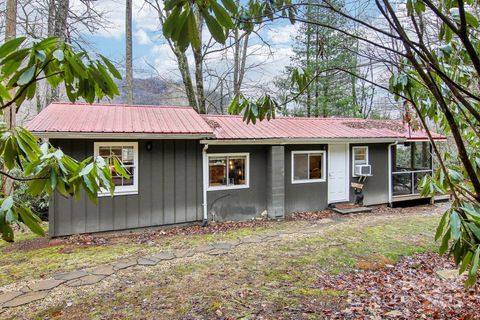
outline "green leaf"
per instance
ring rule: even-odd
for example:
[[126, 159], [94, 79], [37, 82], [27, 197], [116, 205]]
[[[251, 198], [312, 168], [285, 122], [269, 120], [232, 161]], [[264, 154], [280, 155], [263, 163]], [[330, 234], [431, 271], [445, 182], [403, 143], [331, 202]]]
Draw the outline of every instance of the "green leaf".
[[198, 32], [197, 23], [194, 12], [190, 12], [187, 22], [188, 26], [188, 34], [193, 48], [198, 49], [199, 49], [201, 45]]
[[202, 15], [204, 18], [208, 29], [211, 34], [216, 41], [222, 44], [224, 44], [226, 39], [226, 35], [223, 29], [216, 19], [210, 15], [207, 11], [202, 11]]
[[52, 55], [53, 55], [53, 57], [60, 62], [62, 62], [64, 59], [65, 58], [63, 50], [59, 49], [58, 49], [54, 51]]
[[84, 176], [89, 174], [92, 170], [94, 166], [94, 163], [90, 163], [84, 167], [79, 173], [79, 176]]
[[1, 224], [0, 226], [0, 230], [2, 234], [2, 239], [8, 242], [13, 242], [14, 240], [14, 234], [13, 230], [10, 225], [6, 224]]
[[15, 163], [15, 160], [17, 156], [17, 151], [13, 141], [15, 139], [11, 138], [10, 138], [6, 141], [3, 155], [4, 161], [5, 164], [8, 169], [12, 169]]
[[121, 165], [117, 158], [118, 157], [113, 157], [113, 161], [115, 170], [117, 174], [119, 174], [123, 177], [127, 179], [131, 178], [130, 177], [129, 175], [123, 166], [124, 165]]
[[11, 209], [13, 207], [14, 201], [12, 196], [7, 196], [3, 201], [0, 208], [3, 211], [7, 211]]
[[455, 241], [459, 240], [461, 235], [460, 224], [461, 226], [460, 218], [457, 212], [455, 211], [453, 211], [450, 216], [450, 224], [451, 234], [451, 238]]
[[15, 38], [4, 43], [4, 44], [0, 46], [0, 57], [5, 57], [9, 54], [14, 51], [25, 41], [26, 37], [17, 37], [19, 38]]
[[36, 65], [33, 65], [29, 67], [22, 73], [17, 82], [18, 85], [22, 86], [28, 84], [34, 77], [36, 69]]
[[219, 5], [216, 1], [217, 0], [211, 0], [210, 2], [210, 6], [214, 13], [217, 20], [220, 24], [221, 25], [228, 29], [232, 29], [234, 25], [232, 20], [230, 16], [224, 8]]
[[122, 79], [122, 77], [118, 70], [116, 68], [110, 61], [109, 59], [108, 59], [102, 55], [100, 55], [101, 58], [107, 67], [109, 71], [114, 77], [118, 79]]
[[472, 251], [468, 251], [464, 256], [464, 257], [462, 261], [461, 265], [459, 269], [459, 273], [460, 275], [464, 273], [468, 266], [470, 262], [472, 257], [473, 257], [473, 253]]
[[45, 233], [43, 229], [40, 224], [41, 220], [34, 214], [32, 212], [29, 208], [22, 206], [18, 207], [18, 212], [24, 224], [34, 233], [41, 236], [45, 236]]
[[230, 13], [234, 14], [238, 12], [238, 8], [234, 1], [232, 0], [221, 0], [223, 5]]

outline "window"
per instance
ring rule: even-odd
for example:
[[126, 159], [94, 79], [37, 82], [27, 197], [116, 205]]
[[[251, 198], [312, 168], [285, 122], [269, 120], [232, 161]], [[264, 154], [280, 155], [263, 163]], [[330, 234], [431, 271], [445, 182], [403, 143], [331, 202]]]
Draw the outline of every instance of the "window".
[[357, 147], [353, 147], [352, 150], [353, 155], [352, 168], [352, 172], [353, 176], [355, 176], [354, 172], [356, 171], [354, 170], [356, 165], [368, 165], [369, 163], [368, 147], [366, 146], [359, 146]]
[[[94, 145], [94, 152], [95, 156], [102, 156], [110, 167], [113, 182], [115, 186], [115, 195], [128, 194], [134, 194], [138, 193], [138, 142], [96, 142]], [[127, 172], [131, 178], [127, 179], [116, 173], [114, 168], [112, 156], [116, 156]], [[111, 193], [103, 192], [98, 195], [108, 195]]]
[[292, 183], [297, 183], [318, 182], [325, 181], [325, 151], [292, 151]]
[[209, 184], [208, 187], [209, 190], [236, 189], [241, 188], [249, 188], [249, 156], [248, 152], [243, 154], [212, 154], [208, 155]]

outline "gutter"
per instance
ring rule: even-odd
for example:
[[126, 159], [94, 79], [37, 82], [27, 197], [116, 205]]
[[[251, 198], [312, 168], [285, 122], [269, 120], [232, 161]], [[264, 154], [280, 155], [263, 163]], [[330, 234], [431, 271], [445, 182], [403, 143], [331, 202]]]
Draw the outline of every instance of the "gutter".
[[200, 141], [201, 144], [220, 145], [269, 145], [273, 144], [278, 145], [291, 145], [318, 144], [341, 143], [356, 143], [356, 139], [360, 143], [390, 143], [393, 141], [405, 141], [405, 138], [396, 137], [394, 138], [332, 138], [328, 139], [304, 138], [278, 138], [256, 139], [225, 139], [203, 140]]
[[203, 201], [202, 205], [203, 209], [203, 217], [202, 226], [206, 226], [208, 223], [208, 200], [207, 196], [208, 178], [208, 160], [207, 156], [208, 144], [205, 144], [202, 150], [202, 177], [203, 187], [202, 192], [203, 190]]
[[132, 133], [126, 132], [110, 133], [106, 132], [104, 133], [100, 132], [96, 133], [88, 132], [38, 132], [32, 131], [31, 133], [35, 136], [39, 138], [60, 139], [196, 139], [194, 140], [212, 138], [216, 137], [212, 134], [206, 133], [179, 134], [171, 133], [173, 134], [144, 133]]
[[388, 203], [391, 208], [392, 206], [392, 181], [392, 148], [390, 148], [397, 145], [399, 141], [395, 141], [395, 142], [388, 145]]

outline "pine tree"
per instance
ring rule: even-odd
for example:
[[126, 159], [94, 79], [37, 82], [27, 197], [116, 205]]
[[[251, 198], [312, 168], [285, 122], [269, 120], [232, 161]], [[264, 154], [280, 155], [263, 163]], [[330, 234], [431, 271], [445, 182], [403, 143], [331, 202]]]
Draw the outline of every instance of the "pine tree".
[[[310, 0], [311, 5], [306, 7], [303, 19], [309, 21], [317, 21], [320, 25], [301, 23], [294, 40], [293, 49], [295, 54], [291, 60], [291, 66], [287, 67], [287, 73], [292, 69], [300, 67], [307, 70], [312, 75], [318, 74], [312, 85], [308, 87], [302, 95], [300, 101], [302, 114], [308, 117], [313, 116], [317, 117], [338, 116], [357, 116], [354, 97], [355, 93], [355, 82], [349, 74], [336, 69], [342, 69], [355, 70], [356, 58], [353, 49], [356, 45], [354, 39], [329, 28], [325, 28], [319, 25], [344, 26], [348, 21], [344, 18], [320, 6], [318, 0]], [[333, 0], [332, 4], [339, 7], [344, 5], [342, 0]]]

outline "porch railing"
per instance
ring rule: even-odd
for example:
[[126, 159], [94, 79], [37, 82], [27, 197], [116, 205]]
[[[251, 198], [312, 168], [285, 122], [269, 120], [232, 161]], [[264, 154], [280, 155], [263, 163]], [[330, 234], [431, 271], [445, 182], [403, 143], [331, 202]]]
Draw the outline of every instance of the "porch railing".
[[425, 175], [432, 175], [433, 169], [425, 169], [423, 170], [401, 171], [396, 172], [392, 172], [392, 196], [418, 195], [420, 192], [419, 185], [421, 181]]

